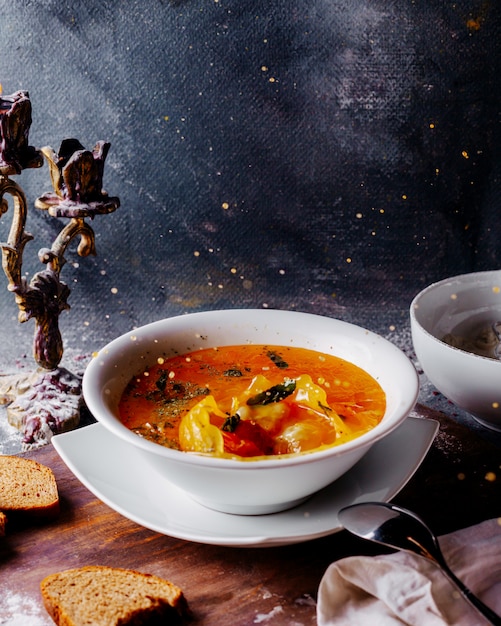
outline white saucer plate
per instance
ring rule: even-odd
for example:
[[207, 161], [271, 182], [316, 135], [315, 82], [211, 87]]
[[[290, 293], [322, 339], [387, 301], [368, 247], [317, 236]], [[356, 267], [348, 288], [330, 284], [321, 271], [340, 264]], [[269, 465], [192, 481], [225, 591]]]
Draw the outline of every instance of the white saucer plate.
[[151, 530], [177, 538], [207, 544], [240, 547], [268, 547], [299, 543], [335, 533], [342, 529], [337, 514], [340, 509], [354, 503], [366, 501], [388, 501], [400, 491], [414, 474], [428, 452], [438, 429], [436, 420], [409, 417], [395, 430], [372, 447], [369, 451], [350, 471], [297, 507], [280, 513], [257, 516], [230, 515], [209, 509], [197, 503], [148, 467], [133, 447], [112, 434], [98, 423], [53, 437], [52, 441], [55, 449], [73, 474], [99, 499], [121, 515]]

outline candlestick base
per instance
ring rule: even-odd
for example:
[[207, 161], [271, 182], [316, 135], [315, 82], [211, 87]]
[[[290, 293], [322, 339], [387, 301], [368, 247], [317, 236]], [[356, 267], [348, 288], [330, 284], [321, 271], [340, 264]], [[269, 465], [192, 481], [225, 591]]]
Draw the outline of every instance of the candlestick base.
[[49, 443], [53, 435], [73, 429], [78, 426], [83, 402], [81, 382], [83, 377], [72, 373], [64, 368], [60, 367], [50, 371], [40, 368], [33, 372], [24, 374], [0, 375], [0, 404], [8, 404], [7, 411], [8, 422], [22, 433], [22, 445], [24, 451], [41, 447]]

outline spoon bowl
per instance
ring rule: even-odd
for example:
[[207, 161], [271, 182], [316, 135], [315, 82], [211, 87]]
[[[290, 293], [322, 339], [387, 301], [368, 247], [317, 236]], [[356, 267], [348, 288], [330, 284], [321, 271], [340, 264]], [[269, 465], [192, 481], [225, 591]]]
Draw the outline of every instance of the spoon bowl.
[[491, 624], [495, 626], [501, 626], [501, 617], [479, 600], [449, 568], [441, 551], [437, 538], [424, 521], [412, 512], [392, 504], [377, 502], [367, 502], [352, 505], [341, 509], [338, 514], [338, 518], [346, 530], [359, 537], [395, 549], [410, 552], [434, 562], [457, 587], [465, 599]]

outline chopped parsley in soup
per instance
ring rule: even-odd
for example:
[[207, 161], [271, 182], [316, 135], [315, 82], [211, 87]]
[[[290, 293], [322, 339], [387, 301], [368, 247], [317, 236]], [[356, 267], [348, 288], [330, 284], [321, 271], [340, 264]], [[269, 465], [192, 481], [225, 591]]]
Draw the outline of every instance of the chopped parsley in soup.
[[142, 437], [171, 448], [222, 457], [251, 459], [308, 452], [344, 443], [372, 429], [383, 417], [386, 404], [385, 393], [375, 379], [360, 368], [340, 358], [303, 348], [266, 345], [240, 345], [211, 348], [163, 359], [131, 380], [124, 392], [119, 405], [120, 417], [124, 425]]

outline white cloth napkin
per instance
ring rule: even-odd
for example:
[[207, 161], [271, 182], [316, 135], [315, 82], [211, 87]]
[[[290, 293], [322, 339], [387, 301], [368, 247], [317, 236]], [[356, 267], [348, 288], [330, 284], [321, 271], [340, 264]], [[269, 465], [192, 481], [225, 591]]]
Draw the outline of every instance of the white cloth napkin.
[[[477, 626], [485, 623], [475, 610], [466, 602], [437, 566], [421, 557], [402, 552], [370, 557], [361, 556], [347, 557], [330, 565], [320, 583], [317, 605], [317, 626], [446, 626]], [[489, 607], [501, 614], [501, 517], [440, 537], [439, 542], [447, 562], [455, 574]]]

